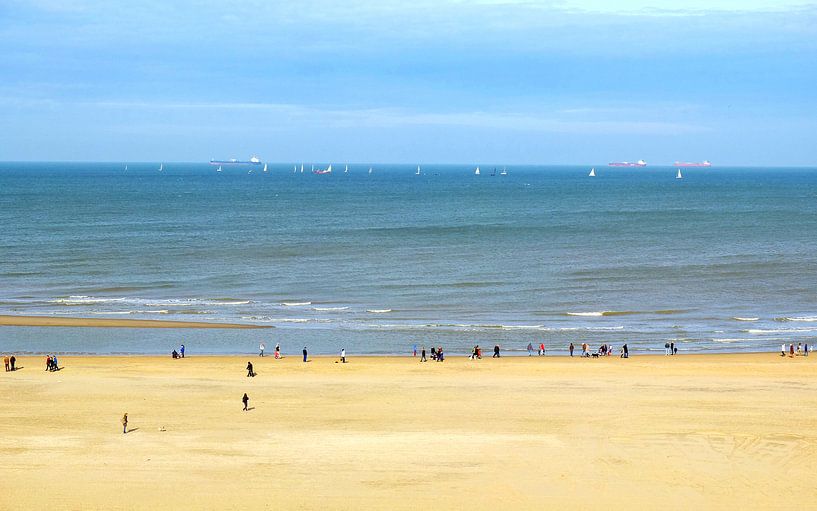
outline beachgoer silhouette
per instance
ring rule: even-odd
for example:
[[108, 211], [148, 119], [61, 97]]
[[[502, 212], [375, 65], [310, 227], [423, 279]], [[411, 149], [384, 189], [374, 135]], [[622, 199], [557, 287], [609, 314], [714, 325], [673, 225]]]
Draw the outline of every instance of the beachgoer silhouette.
[[249, 398], [246, 392], [243, 396], [242, 398], [243, 406], [243, 411], [248, 411], [248, 406]]
[[255, 375], [254, 371], [253, 370], [253, 366], [251, 362], [248, 362], [247, 366], [246, 368], [248, 372], [247, 377], [254, 377]]

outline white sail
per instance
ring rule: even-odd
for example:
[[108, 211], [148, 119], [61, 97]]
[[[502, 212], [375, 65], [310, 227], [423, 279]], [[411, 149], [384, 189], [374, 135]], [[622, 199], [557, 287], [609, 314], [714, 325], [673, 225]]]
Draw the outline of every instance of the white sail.
[[163, 163], [160, 163], [159, 172], [162, 172], [163, 170]]
[[596, 177], [595, 168], [592, 168], [589, 174], [589, 177]]
[[300, 166], [300, 173], [303, 173], [304, 171], [304, 167], [302, 163]]
[[264, 165], [263, 172], [266, 172], [264, 173], [268, 172], [267, 164], [265, 163]]
[[222, 172], [222, 167], [220, 164], [218, 168], [217, 167], [217, 172]]
[[480, 175], [480, 169], [481, 168], [477, 167], [476, 166], [475, 175]]
[[503, 167], [503, 169], [500, 173], [501, 176], [505, 176], [507, 175], [507, 171], [505, 167]]
[[344, 173], [348, 174], [349, 171], [348, 167], [348, 163], [346, 166], [345, 164], [345, 168]]
[[128, 169], [128, 165], [125, 165], [124, 171], [127, 171]]
[[676, 179], [682, 179], [683, 177], [682, 173], [680, 169], [677, 169]]
[[370, 167], [368, 171], [369, 174], [372, 174], [372, 167]]
[[293, 173], [296, 173], [297, 171], [297, 165], [294, 165], [293, 168]]
[[418, 165], [417, 168], [415, 175], [420, 175], [421, 173], [420, 165]]
[[253, 169], [249, 169], [248, 171], [248, 175], [249, 174], [253, 173]]

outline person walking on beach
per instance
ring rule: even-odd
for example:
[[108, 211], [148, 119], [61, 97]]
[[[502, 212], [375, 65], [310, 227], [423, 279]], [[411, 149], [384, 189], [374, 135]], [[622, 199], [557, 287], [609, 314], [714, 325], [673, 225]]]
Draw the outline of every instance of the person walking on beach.
[[494, 350], [492, 358], [500, 358], [500, 349], [499, 345], [495, 345], [494, 348]]
[[16, 369], [16, 357], [13, 355], [11, 355], [10, 360], [10, 367], [11, 371], [15, 371]]
[[572, 357], [574, 356], [574, 344], [571, 342], [569, 345], [569, 356]]
[[126, 412], [123, 416], [123, 417], [121, 420], [123, 427], [123, 434], [126, 434], [127, 432], [128, 419], [128, 415]]
[[796, 352], [797, 356], [801, 356], [802, 354], [802, 343], [798, 343], [797, 347], [797, 351]]
[[430, 355], [431, 359], [436, 361], [437, 356], [436, 353], [436, 349], [433, 345], [430, 350]]
[[588, 357], [590, 356], [588, 350], [588, 344], [586, 343], [582, 343], [581, 347], [582, 349], [582, 357]]
[[782, 345], [781, 343], [781, 357], [785, 357], [786, 355], [786, 346], [784, 342]]
[[5, 355], [4, 358], [4, 364], [5, 370], [6, 372], [10, 371], [10, 359], [8, 355]]
[[421, 352], [421, 356], [420, 360], [421, 362], [425, 362], [427, 361], [426, 354], [426, 350], [425, 346], [422, 346]]
[[180, 347], [179, 354], [180, 352], [180, 357], [183, 358], [185, 357], [185, 348], [184, 344], [181, 344]]
[[444, 361], [444, 357], [443, 350], [441, 346], [440, 345], [437, 349], [437, 360], [438, 362], [442, 362]]
[[795, 353], [795, 350], [794, 345], [792, 342], [789, 347], [790, 351], [790, 357], [793, 358]]
[[57, 357], [56, 355], [52, 355], [52, 370], [54, 371], [58, 371], [59, 369], [59, 367]]
[[622, 346], [622, 353], [621, 357], [623, 358], [627, 358], [629, 357], [628, 352], [628, 347], [626, 343]]
[[665, 356], [670, 354], [670, 346], [669, 342], [665, 342]]
[[677, 350], [676, 350], [675, 346], [674, 341], [670, 343], [670, 354], [673, 355], [675, 354]]
[[262, 357], [264, 356], [265, 346], [265, 345], [262, 341], [259, 346], [260, 351], [259, 356]]
[[539, 346], [540, 356], [545, 356], [546, 352], [544, 343], [542, 341]]
[[281, 358], [280, 353], [280, 344], [278, 343], [276, 343], [274, 354], [274, 358], [276, 359], [280, 359]]
[[416, 357], [417, 355], [417, 346], [415, 343], [413, 346], [413, 357]]
[[804, 356], [806, 356], [807, 357], [809, 353], [809, 347], [808, 343], [805, 343], [804, 346]]
[[248, 411], [248, 406], [249, 398], [246, 392], [243, 396], [242, 398], [243, 406], [243, 411]]
[[303, 362], [306, 363], [307, 361], [308, 355], [307, 348], [305, 345], [302, 351], [303, 357]]
[[255, 375], [252, 363], [248, 361], [247, 367], [246, 368], [248, 372], [247, 375], [247, 377], [254, 377]]
[[340, 353], [340, 357], [341, 363], [346, 363], [346, 355], [345, 348], [342, 348]]

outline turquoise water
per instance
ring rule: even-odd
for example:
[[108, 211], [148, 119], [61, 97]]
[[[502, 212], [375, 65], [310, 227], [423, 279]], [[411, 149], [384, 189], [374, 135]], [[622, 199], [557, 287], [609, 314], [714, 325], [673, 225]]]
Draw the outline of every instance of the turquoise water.
[[491, 176], [492, 166], [482, 165], [482, 176], [473, 175], [473, 166], [424, 165], [422, 176], [414, 176], [415, 165], [376, 165], [370, 176], [367, 164], [350, 165], [350, 174], [319, 175], [292, 173], [292, 164], [271, 164], [269, 174], [239, 166], [217, 174], [207, 163], [167, 164], [161, 174], [154, 163], [95, 163], [0, 163], [0, 314], [130, 318], [260, 323], [275, 327], [269, 330], [229, 331], [38, 328], [0, 328], [0, 352], [164, 353], [183, 341], [191, 353], [240, 353], [254, 351], [260, 339], [294, 354], [307, 344], [314, 353], [406, 353], [412, 344], [443, 345], [452, 353], [467, 351], [474, 343], [522, 351], [529, 341], [561, 352], [569, 342], [628, 344], [635, 351], [662, 350], [665, 340], [675, 341], [682, 351], [774, 351], [781, 342], [810, 342], [817, 334], [817, 169], [684, 169], [685, 179], [675, 180], [675, 168], [615, 169], [596, 165], [598, 178], [587, 178], [588, 167], [508, 167], [508, 176]]

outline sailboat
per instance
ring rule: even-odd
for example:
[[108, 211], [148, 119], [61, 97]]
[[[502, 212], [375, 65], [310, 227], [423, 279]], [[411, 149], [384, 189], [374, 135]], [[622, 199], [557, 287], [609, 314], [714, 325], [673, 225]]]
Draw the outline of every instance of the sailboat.
[[253, 171], [253, 169], [249, 169], [248, 172], [248, 174], [251, 174]]
[[592, 168], [589, 174], [587, 175], [590, 177], [596, 177], [595, 168]]
[[300, 166], [300, 173], [303, 173], [304, 171], [304, 167], [302, 163]]
[[163, 172], [163, 163], [160, 163], [160, 166], [158, 170], [159, 172]]
[[506, 176], [508, 174], [506, 169], [504, 166], [503, 169], [500, 173], [500, 176]]
[[294, 165], [293, 168], [293, 173], [297, 173], [297, 165]]
[[372, 174], [372, 167], [370, 167], [368, 171], [369, 174]]
[[476, 167], [476, 169], [474, 173], [476, 175], [480, 175], [480, 168], [478, 167]]
[[268, 172], [268, 168], [266, 162], [264, 165], [263, 172], [266, 173]]
[[345, 165], [345, 168], [344, 173], [347, 174], [349, 173], [348, 165], [349, 164]]
[[421, 175], [421, 172], [420, 165], [418, 165], [417, 168], [415, 175]]
[[683, 176], [681, 170], [679, 169], [681, 168], [677, 169], [676, 179], [683, 179]]
[[216, 170], [216, 172], [222, 172], [222, 167], [220, 164], [219, 166]]
[[128, 169], [128, 165], [125, 165], [124, 170], [125, 171], [129, 170]]
[[312, 172], [317, 175], [330, 174], [332, 173], [332, 166], [331, 164], [325, 169], [321, 169], [313, 170]]

